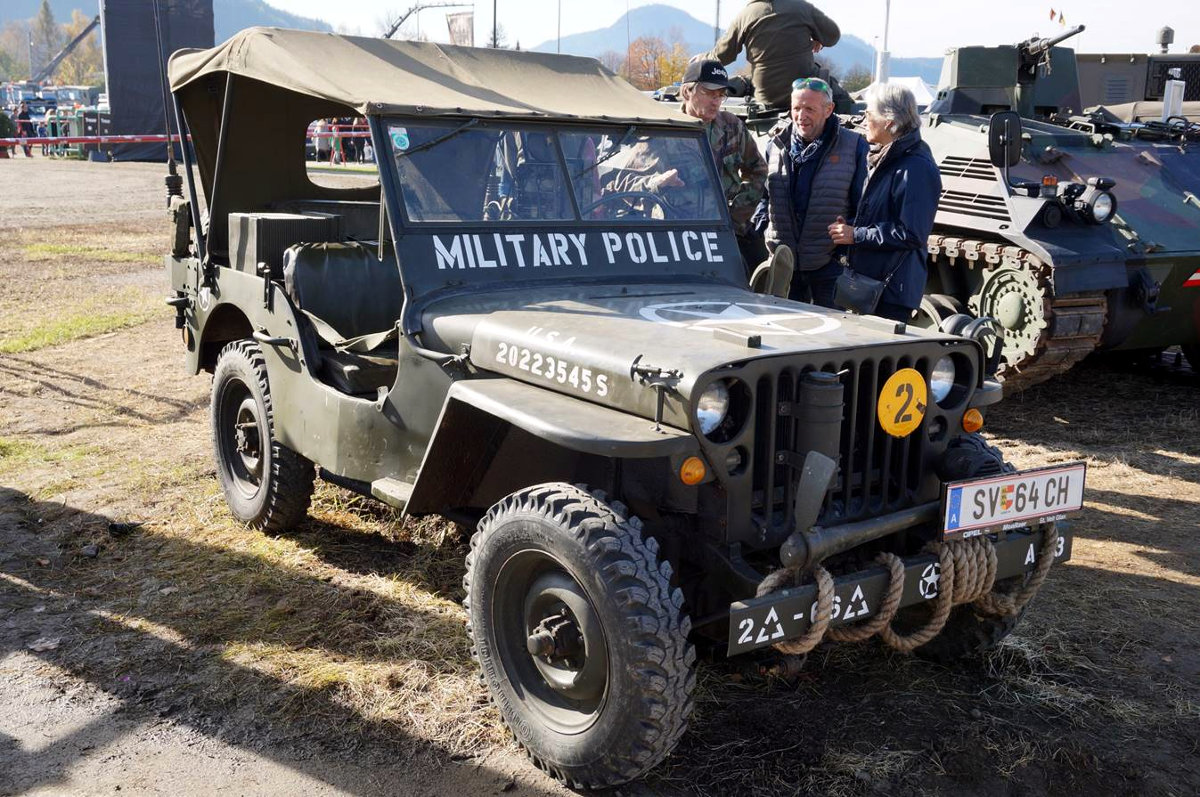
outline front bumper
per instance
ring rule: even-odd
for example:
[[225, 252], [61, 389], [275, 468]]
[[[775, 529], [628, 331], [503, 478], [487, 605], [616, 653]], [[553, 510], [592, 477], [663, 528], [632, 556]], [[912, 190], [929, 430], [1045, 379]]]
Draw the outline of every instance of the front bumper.
[[[816, 584], [807, 585], [779, 591], [763, 597], [732, 603], [730, 607], [728, 655], [733, 656], [800, 636], [809, 629], [817, 595]], [[888, 588], [889, 574], [885, 568], [878, 567], [836, 577], [832, 626], [862, 622], [873, 616]], [[1007, 532], [995, 544], [997, 559], [996, 581], [1031, 572], [1034, 568], [1044, 535], [1041, 530]], [[938, 558], [930, 553], [904, 558], [905, 580], [900, 607], [917, 604], [937, 597], [939, 570]], [[1059, 541], [1054, 560], [1057, 564], [1070, 558], [1073, 536], [1065, 524], [1059, 523]]]

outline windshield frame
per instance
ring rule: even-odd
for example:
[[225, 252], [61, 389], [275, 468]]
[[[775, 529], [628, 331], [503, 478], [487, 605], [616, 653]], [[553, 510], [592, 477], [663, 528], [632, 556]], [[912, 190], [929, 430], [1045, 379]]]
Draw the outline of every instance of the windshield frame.
[[[410, 233], [442, 231], [452, 228], [468, 231], [501, 231], [527, 227], [601, 229], [618, 225], [623, 228], [646, 227], [656, 229], [676, 227], [683, 229], [722, 227], [733, 228], [717, 165], [703, 128], [690, 129], [651, 124], [632, 125], [592, 119], [540, 121], [505, 118], [498, 119], [460, 116], [417, 117], [372, 115], [378, 126], [375, 132], [377, 154], [382, 146], [388, 156], [376, 158], [385, 195], [392, 196], [395, 201], [389, 203], [389, 213], [398, 225]], [[558, 166], [561, 170], [574, 218], [560, 219], [458, 220], [415, 220], [409, 215], [400, 179], [396, 156], [389, 134], [390, 127], [395, 124], [421, 126], [442, 125], [469, 131], [518, 128], [523, 131], [552, 134]], [[694, 140], [706, 170], [718, 214], [709, 219], [602, 218], [598, 219], [583, 218], [575, 182], [578, 176], [571, 172], [558, 133], [598, 132], [612, 136], [614, 141], [624, 140], [632, 126], [635, 130], [631, 140], [636, 141], [639, 134], [651, 134]]]

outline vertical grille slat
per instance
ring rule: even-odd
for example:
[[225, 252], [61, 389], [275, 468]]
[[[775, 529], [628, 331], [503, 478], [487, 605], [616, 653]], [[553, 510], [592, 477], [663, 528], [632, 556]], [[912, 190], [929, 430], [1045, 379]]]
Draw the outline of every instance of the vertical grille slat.
[[[866, 513], [872, 511], [872, 488], [874, 481], [872, 474], [874, 459], [875, 440], [877, 436], [874, 429], [879, 426], [875, 422], [870, 433], [865, 435], [866, 439], [866, 448], [858, 469], [863, 479], [863, 489], [862, 512]], [[879, 379], [879, 372], [883, 366], [877, 369], [873, 363], [869, 363], [865, 366], [870, 368], [869, 391], [866, 395], [870, 398], [878, 395]]]

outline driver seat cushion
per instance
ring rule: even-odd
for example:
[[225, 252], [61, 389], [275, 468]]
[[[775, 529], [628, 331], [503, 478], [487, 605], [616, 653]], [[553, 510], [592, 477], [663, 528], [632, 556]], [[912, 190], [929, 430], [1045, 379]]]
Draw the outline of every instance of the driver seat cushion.
[[390, 257], [381, 261], [367, 248], [357, 243], [298, 243], [284, 253], [284, 290], [295, 306], [320, 319], [345, 339], [381, 332], [393, 328], [400, 316], [404, 301], [403, 288], [398, 270]]
[[334, 347], [337, 342], [329, 337], [340, 337], [342, 341], [387, 331], [395, 327], [403, 306], [403, 287], [394, 261], [390, 258], [380, 261], [371, 250], [357, 243], [305, 243], [290, 247], [284, 254], [284, 290], [297, 308], [316, 318], [328, 329], [322, 333], [320, 325], [310, 324], [319, 339], [321, 361], [319, 371], [324, 380], [340, 391], [349, 394], [374, 394], [382, 387], [390, 387], [394, 382], [398, 365], [398, 349], [394, 337], [368, 352], [352, 351]]

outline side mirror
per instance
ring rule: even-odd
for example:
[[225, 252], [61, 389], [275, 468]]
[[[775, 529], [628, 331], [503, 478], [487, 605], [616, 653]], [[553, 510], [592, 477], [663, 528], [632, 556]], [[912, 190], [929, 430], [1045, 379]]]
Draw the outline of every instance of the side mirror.
[[1020, 162], [1022, 139], [1022, 125], [1020, 115], [1014, 111], [1003, 111], [991, 115], [989, 123], [989, 155], [991, 164], [999, 168], [1010, 168]]

